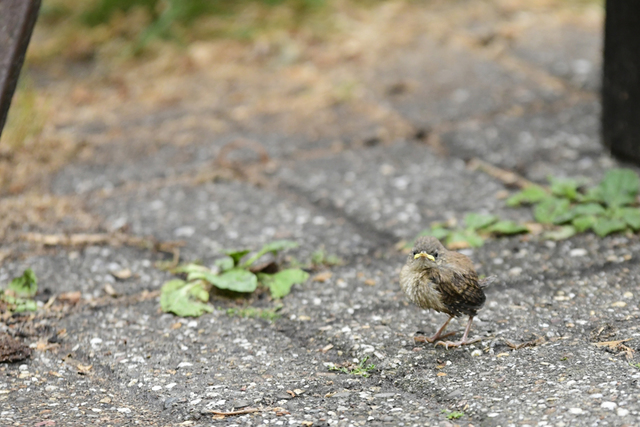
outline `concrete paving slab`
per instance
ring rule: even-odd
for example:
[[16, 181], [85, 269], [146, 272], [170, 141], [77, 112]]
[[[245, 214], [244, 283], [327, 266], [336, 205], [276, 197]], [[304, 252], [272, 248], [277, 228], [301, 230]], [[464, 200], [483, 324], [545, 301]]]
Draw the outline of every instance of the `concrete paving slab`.
[[300, 161], [279, 171], [278, 175], [284, 185], [296, 189], [314, 202], [336, 207], [349, 217], [392, 235], [398, 239], [415, 237], [417, 233], [428, 227], [431, 221], [442, 221], [452, 218], [461, 220], [467, 212], [493, 212], [506, 217], [515, 215], [513, 210], [506, 211], [499, 209], [502, 204], [495, 197], [497, 192], [504, 189], [503, 185], [486, 174], [468, 171], [462, 159], [439, 156], [430, 147], [414, 142], [401, 142], [388, 147], [377, 147], [366, 150], [352, 151], [307, 161]]

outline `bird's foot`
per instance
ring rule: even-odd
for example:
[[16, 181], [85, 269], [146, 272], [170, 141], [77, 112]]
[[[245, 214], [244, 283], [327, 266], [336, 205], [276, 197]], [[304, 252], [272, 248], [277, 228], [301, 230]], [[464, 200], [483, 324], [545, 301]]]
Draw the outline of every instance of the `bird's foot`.
[[481, 341], [481, 338], [477, 338], [469, 340], [465, 339], [457, 342], [445, 341], [439, 341], [434, 345], [436, 346], [441, 345], [445, 347], [446, 349], [459, 347], [465, 345], [472, 344]]
[[448, 337], [455, 334], [455, 332], [450, 332], [450, 333], [438, 335], [437, 334], [431, 337], [426, 337], [422, 335], [415, 336], [414, 339], [415, 342], [419, 342], [424, 343], [426, 342], [433, 343], [440, 339]]

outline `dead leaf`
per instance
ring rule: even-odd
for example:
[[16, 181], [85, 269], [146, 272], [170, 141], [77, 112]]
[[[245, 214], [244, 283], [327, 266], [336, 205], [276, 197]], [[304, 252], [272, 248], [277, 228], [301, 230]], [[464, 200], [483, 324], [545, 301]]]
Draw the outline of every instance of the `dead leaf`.
[[541, 344], [545, 342], [546, 341], [544, 337], [539, 335], [537, 339], [521, 343], [516, 344], [511, 342], [511, 341], [504, 339], [505, 343], [512, 349], [514, 350], [518, 350], [525, 347], [533, 347]]
[[470, 244], [468, 242], [464, 241], [455, 241], [457, 242], [452, 242], [447, 245], [447, 248], [451, 250], [456, 250], [470, 248]]
[[175, 330], [181, 328], [182, 324], [183, 323], [177, 322], [171, 325], [171, 329]]
[[60, 294], [57, 298], [59, 301], [68, 303], [74, 305], [78, 303], [80, 301], [81, 297], [81, 293], [80, 291], [77, 291], [73, 292], [68, 292]]
[[79, 363], [76, 367], [78, 371], [79, 374], [87, 374], [92, 369], [92, 365], [84, 365]]
[[307, 321], [311, 320], [311, 317], [310, 316], [302, 315], [298, 317], [298, 320], [303, 321]]
[[509, 355], [509, 353], [500, 353], [496, 355], [497, 358], [506, 357], [510, 356]]
[[367, 279], [363, 282], [367, 285], [370, 286], [374, 286], [376, 285], [376, 281], [372, 279]]
[[104, 285], [104, 292], [108, 295], [112, 297], [117, 297], [117, 293], [116, 291], [111, 284], [108, 283]]
[[438, 374], [437, 372], [437, 376], [440, 377], [447, 376], [447, 374], [443, 372], [439, 372]]
[[327, 345], [318, 351], [321, 351], [322, 353], [326, 353], [334, 347], [334, 345], [333, 344], [329, 344]]
[[224, 416], [242, 415], [256, 412], [260, 412], [261, 410], [257, 408], [243, 408], [245, 409], [241, 409], [234, 411], [230, 411], [226, 412], [222, 411], [210, 410], [209, 413], [211, 413], [215, 415]]
[[120, 280], [125, 280], [131, 277], [132, 276], [132, 272], [128, 267], [119, 271], [111, 272], [111, 275]]
[[293, 397], [296, 397], [296, 395], [293, 391], [289, 390], [286, 390], [286, 394], [287, 393]]
[[608, 341], [602, 342], [592, 343], [599, 348], [606, 347], [613, 351], [617, 350], [624, 353], [627, 360], [631, 360], [633, 358], [633, 354], [635, 350], [623, 344], [623, 343], [631, 340], [633, 338], [628, 338], [628, 339]]
[[111, 403], [111, 398], [109, 397], [105, 397], [98, 402], [102, 403], [106, 403], [105, 404]]
[[329, 280], [332, 276], [332, 272], [328, 271], [320, 273], [319, 273], [315, 275], [312, 279], [312, 282], [318, 282], [323, 283]]
[[621, 308], [626, 306], [627, 304], [626, 302], [622, 301], [618, 301], [611, 304], [612, 307], [617, 307]]
[[6, 333], [0, 333], [0, 363], [5, 363], [7, 362], [12, 363], [24, 360], [31, 355], [31, 349]]

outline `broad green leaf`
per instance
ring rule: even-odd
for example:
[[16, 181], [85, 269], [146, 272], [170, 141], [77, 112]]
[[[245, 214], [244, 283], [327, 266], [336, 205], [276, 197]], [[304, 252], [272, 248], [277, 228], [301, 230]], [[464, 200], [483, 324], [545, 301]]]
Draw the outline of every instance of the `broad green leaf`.
[[37, 311], [37, 302], [31, 299], [24, 299], [18, 298], [15, 302], [15, 308], [11, 311], [18, 312], [33, 311]]
[[259, 252], [266, 253], [271, 252], [275, 254], [278, 252], [298, 247], [299, 245], [297, 242], [288, 240], [277, 240], [279, 241], [274, 241], [267, 244], [263, 246]]
[[210, 283], [219, 288], [239, 292], [249, 293], [254, 291], [257, 287], [257, 279], [256, 275], [242, 268], [234, 268], [216, 276], [211, 277]]
[[548, 179], [551, 185], [551, 190], [552, 194], [561, 197], [567, 198], [571, 200], [577, 199], [579, 194], [578, 192], [578, 188], [581, 184], [578, 180], [565, 178], [557, 178], [549, 175]]
[[189, 264], [183, 264], [176, 267], [171, 270], [171, 272], [175, 274], [183, 273], [190, 274], [188, 273], [199, 272], [208, 271], [210, 270], [206, 267], [199, 264], [191, 263], [187, 263]]
[[422, 235], [427, 236], [432, 236], [440, 240], [445, 239], [443, 238], [447, 237], [450, 232], [448, 229], [440, 227], [436, 227], [425, 231]]
[[234, 259], [230, 256], [226, 256], [215, 260], [213, 264], [219, 268], [221, 272], [232, 269], [234, 267], [235, 263]]
[[549, 224], [553, 223], [556, 218], [568, 212], [570, 208], [570, 204], [569, 200], [552, 197], [548, 197], [535, 206], [534, 211], [534, 217], [538, 223]]
[[614, 169], [608, 171], [599, 186], [605, 203], [610, 207], [618, 207], [628, 205], [634, 203], [640, 187], [640, 180], [637, 174], [631, 170], [627, 169]]
[[209, 295], [206, 290], [206, 286], [202, 281], [186, 282], [182, 280], [176, 279], [167, 282], [162, 286], [160, 299], [161, 309], [165, 312], [170, 312], [182, 317], [196, 317], [208, 312], [212, 312], [213, 308], [204, 302], [208, 301]]
[[206, 269], [208, 270], [200, 271], [194, 271], [188, 274], [187, 277], [187, 281], [192, 282], [190, 281], [199, 280], [203, 280], [209, 283], [213, 283], [214, 278], [218, 276], [218, 274], [216, 274], [210, 270]]
[[554, 224], [558, 224], [556, 225], [567, 223], [571, 221], [575, 218], [581, 216], [587, 216], [600, 215], [605, 213], [605, 209], [599, 204], [595, 203], [588, 203], [584, 204], [579, 204], [572, 207], [569, 211], [554, 218]]
[[286, 269], [272, 275], [268, 274], [260, 274], [259, 277], [262, 284], [269, 288], [272, 298], [277, 299], [281, 298], [289, 294], [291, 287], [295, 284], [299, 284], [305, 282], [310, 275], [301, 269], [293, 268], [295, 269]]
[[598, 236], [603, 237], [615, 232], [624, 231], [627, 226], [624, 220], [620, 219], [611, 219], [599, 217], [593, 227], [593, 230]]
[[464, 220], [466, 227], [473, 230], [477, 230], [482, 229], [492, 224], [498, 220], [498, 217], [494, 215], [473, 213], [470, 213], [465, 216]]
[[32, 269], [28, 268], [24, 271], [22, 276], [15, 278], [9, 283], [8, 289], [13, 290], [18, 297], [25, 297], [29, 298], [33, 297], [36, 293], [38, 288], [37, 283], [37, 278], [35, 274]]
[[588, 189], [585, 195], [579, 197], [580, 202], [593, 202], [604, 203], [604, 199], [602, 194], [602, 190], [600, 186], [596, 186]]
[[453, 246], [457, 245], [461, 243], [465, 243], [472, 247], [481, 247], [484, 243], [484, 239], [473, 231], [469, 230], [461, 230], [459, 231], [452, 231], [448, 236], [446, 242], [446, 246]]
[[635, 231], [640, 230], [640, 209], [636, 208], [621, 208], [621, 215], [625, 222]]
[[586, 231], [594, 226], [597, 221], [596, 217], [592, 215], [587, 215], [585, 216], [580, 216], [576, 217], [572, 220], [572, 224], [575, 228], [577, 232], [582, 232]]
[[492, 225], [488, 228], [488, 231], [499, 234], [508, 235], [524, 233], [528, 232], [528, 228], [524, 225], [518, 224], [513, 221], [505, 220], [496, 223]]
[[298, 247], [298, 243], [293, 241], [287, 240], [278, 240], [269, 243], [263, 246], [258, 252], [245, 262], [242, 266], [246, 268], [250, 267], [253, 263], [259, 259], [264, 255], [268, 253], [275, 255], [279, 252]]
[[244, 250], [235, 250], [227, 251], [224, 253], [233, 259], [234, 265], [237, 265], [240, 261], [241, 257], [242, 258], [250, 252], [250, 250], [246, 249]]
[[524, 203], [527, 204], [533, 204], [538, 202], [549, 196], [548, 192], [542, 187], [537, 185], [531, 185], [507, 199], [506, 204], [512, 207], [518, 206]]
[[602, 214], [606, 211], [603, 206], [597, 203], [586, 203], [582, 204], [578, 204], [573, 207], [571, 211], [575, 212], [576, 216], [587, 215], [598, 215]]
[[551, 240], [562, 240], [567, 239], [571, 237], [576, 234], [576, 229], [572, 226], [562, 226], [555, 230], [547, 232], [543, 235], [543, 238]]

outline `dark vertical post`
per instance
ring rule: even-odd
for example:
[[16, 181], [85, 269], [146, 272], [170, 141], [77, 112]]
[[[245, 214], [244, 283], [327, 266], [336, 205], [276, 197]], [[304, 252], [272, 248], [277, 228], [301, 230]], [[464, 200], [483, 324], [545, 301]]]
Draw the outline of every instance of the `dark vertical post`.
[[27, 47], [37, 18], [41, 0], [0, 0], [0, 136], [2, 131], [24, 59]]
[[640, 164], [640, 1], [634, 0], [606, 0], [605, 34], [604, 41], [604, 61], [602, 93], [602, 135], [604, 144], [611, 150], [612, 154], [621, 159]]

